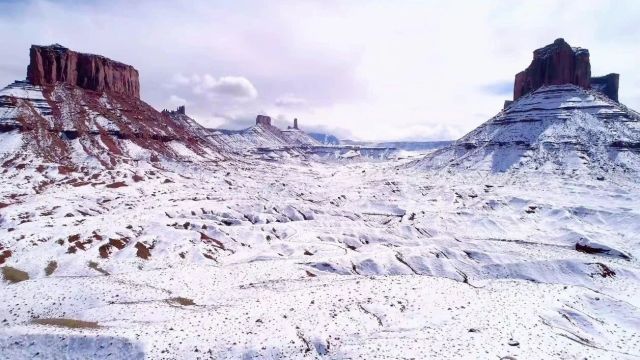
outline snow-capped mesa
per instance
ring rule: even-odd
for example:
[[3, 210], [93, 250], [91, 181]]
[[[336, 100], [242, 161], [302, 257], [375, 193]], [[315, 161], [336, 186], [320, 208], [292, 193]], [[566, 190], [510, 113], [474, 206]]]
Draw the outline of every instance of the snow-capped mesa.
[[554, 43], [534, 52], [534, 60], [526, 70], [516, 75], [514, 90], [514, 101], [507, 101], [501, 112], [451, 145], [435, 152], [419, 162], [418, 167], [434, 169], [465, 169], [494, 172], [517, 171], [530, 171], [546, 173], [587, 173], [599, 178], [610, 173], [637, 173], [640, 169], [640, 114], [617, 102], [618, 94], [618, 74], [612, 74], [597, 78], [590, 76], [589, 53], [587, 49], [571, 48], [563, 39], [557, 39]]
[[[532, 66], [516, 76], [514, 99], [494, 118], [454, 143], [371, 143], [318, 140], [306, 133], [303, 119], [282, 130], [266, 115], [258, 115], [255, 126], [239, 131], [204, 129], [184, 108], [159, 112], [140, 100], [136, 69], [100, 56], [79, 54], [57, 45], [33, 48], [28, 78], [0, 91], [0, 142], [3, 166], [0, 172], [0, 359], [543, 359], [638, 359], [640, 355], [640, 189], [638, 185], [638, 115], [617, 102], [617, 76], [591, 77], [587, 51], [557, 42], [536, 52]], [[387, 156], [401, 151], [420, 155]]]
[[5, 167], [14, 167], [56, 164], [70, 167], [113, 168], [122, 163], [143, 162], [153, 164], [159, 164], [166, 160], [197, 161], [212, 161], [224, 158], [219, 151], [201, 134], [166, 115], [155, 110], [139, 98], [138, 72], [132, 67], [97, 55], [78, 53], [56, 44], [49, 46], [32, 46], [26, 81], [18, 81], [0, 90], [0, 128], [2, 139], [1, 160]]

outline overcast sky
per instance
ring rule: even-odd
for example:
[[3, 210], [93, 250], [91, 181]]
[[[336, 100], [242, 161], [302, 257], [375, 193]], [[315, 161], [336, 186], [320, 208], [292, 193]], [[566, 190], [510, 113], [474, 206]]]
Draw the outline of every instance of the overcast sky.
[[253, 123], [257, 113], [269, 114], [283, 127], [296, 116], [303, 129], [327, 131], [343, 138], [367, 140], [432, 140], [457, 138], [498, 113], [505, 99], [511, 98], [513, 77], [530, 63], [533, 50], [563, 36], [571, 45], [590, 49], [593, 76], [614, 72], [621, 73], [620, 101], [640, 111], [640, 1], [539, 1], [327, 1], [146, 1], [78, 1], [0, 0], [0, 84], [25, 78], [29, 45], [58, 43], [78, 51], [100, 54], [134, 66], [140, 71], [142, 99], [159, 109], [186, 104], [187, 113], [203, 124], [212, 127], [241, 128]]

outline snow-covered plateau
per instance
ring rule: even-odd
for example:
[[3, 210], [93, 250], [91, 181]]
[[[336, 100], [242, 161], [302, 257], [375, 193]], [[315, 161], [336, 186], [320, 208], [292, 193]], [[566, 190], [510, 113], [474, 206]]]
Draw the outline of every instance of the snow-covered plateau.
[[[460, 139], [435, 150], [428, 144], [324, 144], [295, 126], [283, 131], [272, 125], [270, 117], [259, 115], [253, 127], [236, 131], [206, 129], [185, 114], [185, 108], [160, 112], [126, 91], [104, 91], [36, 78], [41, 84], [18, 81], [0, 92], [0, 359], [239, 359], [640, 359], [640, 115], [599, 92], [570, 84], [541, 86], [517, 98], [494, 117]], [[79, 56], [59, 46], [34, 49], [49, 53], [51, 59]]]

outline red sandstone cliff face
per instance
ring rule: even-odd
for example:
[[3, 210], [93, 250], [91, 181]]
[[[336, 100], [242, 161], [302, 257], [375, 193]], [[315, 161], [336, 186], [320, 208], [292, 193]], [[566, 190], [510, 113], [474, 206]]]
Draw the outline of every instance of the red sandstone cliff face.
[[73, 51], [59, 45], [43, 46], [33, 45], [30, 49], [30, 63], [27, 69], [27, 80], [34, 85], [51, 85], [60, 82], [99, 92], [109, 92], [127, 95], [139, 98], [139, 78], [138, 71], [130, 65], [123, 64], [98, 55], [79, 53]]
[[271, 119], [269, 116], [263, 115], [258, 115], [256, 118], [256, 125], [263, 125], [270, 126], [271, 124]]
[[620, 74], [612, 73], [607, 75], [598, 77], [591, 77], [591, 87], [596, 90], [597, 90], [606, 95], [617, 102], [618, 101], [619, 75]]
[[562, 39], [556, 39], [554, 43], [534, 51], [534, 58], [528, 68], [516, 75], [514, 89], [514, 100], [545, 85], [550, 85], [573, 84], [588, 89], [590, 88], [591, 72], [589, 58], [589, 50], [580, 48], [573, 48]]

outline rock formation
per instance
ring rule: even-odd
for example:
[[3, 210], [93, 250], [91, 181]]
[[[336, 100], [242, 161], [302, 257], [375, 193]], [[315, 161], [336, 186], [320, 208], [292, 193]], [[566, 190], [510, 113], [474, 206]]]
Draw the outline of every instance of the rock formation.
[[593, 88], [603, 93], [613, 100], [618, 101], [618, 94], [619, 74], [611, 74], [600, 77], [591, 77], [589, 50], [577, 47], [572, 47], [561, 38], [548, 45], [533, 52], [534, 57], [529, 67], [515, 76], [514, 91], [514, 100], [539, 88], [546, 85], [557, 85], [572, 84], [587, 89]]
[[515, 76], [514, 95], [514, 100], [545, 85], [552, 85], [573, 84], [585, 88], [590, 88], [591, 70], [590, 71], [589, 52], [587, 49], [577, 48], [573, 48], [561, 38], [556, 40], [551, 44], [534, 51], [534, 57], [529, 67]]
[[180, 106], [178, 106], [176, 110], [172, 110], [164, 109], [162, 111], [163, 114], [172, 115], [177, 115], [175, 114], [182, 115], [186, 115], [186, 109], [184, 105]]
[[514, 100], [506, 100], [502, 110], [497, 115], [448, 146], [431, 153], [419, 162], [420, 166], [431, 169], [472, 169], [476, 171], [504, 172], [511, 171], [590, 174], [597, 179], [603, 179], [607, 172], [638, 173], [640, 161], [640, 132], [638, 128], [640, 113], [633, 111], [618, 102], [619, 74], [611, 74], [600, 77], [591, 77], [588, 50], [569, 46], [563, 39], [557, 39], [554, 43], [534, 51], [533, 60], [526, 70], [515, 75]]
[[256, 125], [262, 125], [271, 126], [271, 119], [269, 116], [263, 115], [258, 115], [256, 119]]
[[184, 114], [184, 106], [175, 111], [159, 112], [139, 98], [138, 72], [130, 66], [113, 61], [101, 56], [76, 53], [58, 45], [45, 47], [33, 46], [31, 50], [31, 62], [28, 68], [28, 81], [17, 81], [0, 90], [0, 131], [5, 142], [9, 140], [18, 145], [11, 151], [0, 154], [6, 167], [15, 164], [6, 160], [17, 159], [19, 153], [21, 161], [57, 163], [74, 169], [87, 165], [113, 169], [121, 163], [134, 163], [140, 160], [154, 162], [169, 160], [192, 161], [196, 158], [215, 160], [223, 158], [218, 148], [206, 138], [206, 129]]
[[131, 66], [98, 55], [79, 53], [56, 44], [49, 46], [39, 46], [33, 45], [30, 49], [30, 63], [27, 69], [27, 81], [33, 85], [51, 85], [60, 82], [99, 92], [109, 92], [127, 95], [139, 98], [139, 75], [137, 70]]
[[597, 90], [606, 95], [613, 100], [618, 101], [619, 74], [613, 73], [607, 75], [599, 77], [591, 77], [591, 87], [596, 90]]
[[591, 64], [589, 60], [589, 50], [581, 48], [573, 48], [562, 39], [557, 39], [553, 43], [533, 52], [533, 60], [527, 69], [517, 74], [513, 88], [513, 101], [517, 100], [522, 96], [534, 91], [545, 85], [558, 85], [571, 84], [579, 86], [585, 89], [595, 89], [606, 95], [613, 100], [618, 101], [618, 85], [620, 81], [620, 75], [613, 74], [597, 77], [591, 77]]

